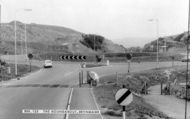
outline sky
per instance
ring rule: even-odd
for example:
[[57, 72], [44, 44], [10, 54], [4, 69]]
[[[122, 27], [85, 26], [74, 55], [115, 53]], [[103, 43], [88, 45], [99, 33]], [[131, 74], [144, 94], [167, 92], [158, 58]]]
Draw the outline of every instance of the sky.
[[[89, 33], [98, 34], [110, 39], [115, 42], [130, 46], [138, 45], [142, 46], [142, 45], [159, 36], [165, 36], [177, 34], [187, 31], [188, 17], [188, 0], [0, 0], [1, 5], [2, 9], [2, 22], [9, 22], [14, 20], [18, 20], [22, 22], [44, 24], [62, 26], [70, 28], [85, 33]], [[159, 20], [158, 25], [159, 29], [157, 35], [156, 24], [155, 18]], [[32, 11], [26, 11], [23, 9], [32, 9]], [[149, 19], [154, 19], [151, 23]], [[124, 38], [127, 40], [120, 40]]]

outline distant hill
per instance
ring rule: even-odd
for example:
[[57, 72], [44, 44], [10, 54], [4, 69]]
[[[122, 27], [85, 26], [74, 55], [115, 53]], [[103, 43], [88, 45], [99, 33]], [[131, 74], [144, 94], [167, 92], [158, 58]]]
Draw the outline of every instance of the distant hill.
[[[27, 24], [26, 27], [27, 43], [29, 52], [38, 53], [56, 52], [69, 53], [99, 53], [106, 52], [106, 53], [110, 52], [112, 53], [123, 52], [123, 47], [101, 36], [103, 38], [102, 43], [98, 42], [99, 35], [94, 34], [94, 37], [89, 37], [91, 38], [87, 40], [82, 36], [89, 35], [93, 35], [91, 34], [87, 34], [83, 33], [67, 28], [58, 26], [54, 26], [37, 24], [31, 23], [33, 24]], [[0, 53], [6, 52], [10, 53], [14, 53], [14, 20], [13, 22], [7, 23], [2, 23], [1, 27], [0, 42]], [[17, 33], [17, 43], [18, 53], [25, 52], [24, 47], [25, 32], [25, 28], [24, 23], [17, 21]], [[89, 45], [93, 45], [87, 43], [94, 43], [93, 46], [95, 47], [89, 47]]]
[[[159, 51], [162, 52], [163, 47], [164, 49], [165, 43], [166, 42], [167, 49], [166, 47], [166, 49], [168, 53], [182, 53], [186, 52], [186, 45], [185, 45], [187, 40], [187, 36], [188, 36], [187, 32], [186, 32], [179, 34], [170, 36], [162, 37], [158, 39]], [[155, 40], [149, 43], [145, 44], [143, 50], [146, 51], [150, 52], [151, 50], [152, 52], [156, 51], [157, 47], [157, 40]]]

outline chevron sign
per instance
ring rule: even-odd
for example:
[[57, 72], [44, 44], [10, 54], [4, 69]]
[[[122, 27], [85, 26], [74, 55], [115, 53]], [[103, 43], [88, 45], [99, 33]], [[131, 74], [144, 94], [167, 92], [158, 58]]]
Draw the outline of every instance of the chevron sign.
[[63, 60], [86, 60], [86, 56], [72, 55], [73, 56], [69, 55], [63, 55], [65, 56], [61, 56], [59, 57]]

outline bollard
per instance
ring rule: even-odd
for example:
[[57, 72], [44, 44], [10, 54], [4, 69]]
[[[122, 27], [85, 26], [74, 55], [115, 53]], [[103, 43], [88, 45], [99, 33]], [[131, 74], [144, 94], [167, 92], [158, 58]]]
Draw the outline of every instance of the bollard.
[[110, 62], [109, 64], [109, 60], [107, 60], [106, 65], [109, 66]]

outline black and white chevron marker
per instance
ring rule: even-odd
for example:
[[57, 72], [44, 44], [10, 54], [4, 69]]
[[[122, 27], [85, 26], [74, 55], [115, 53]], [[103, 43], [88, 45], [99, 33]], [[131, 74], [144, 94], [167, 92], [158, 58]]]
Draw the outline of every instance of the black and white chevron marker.
[[133, 100], [133, 95], [130, 90], [129, 90], [125, 88], [118, 90], [115, 96], [115, 100], [118, 101], [116, 102], [122, 106], [125, 106], [130, 104]]
[[60, 56], [61, 60], [86, 60], [86, 56], [74, 55], [62, 55], [64, 56]]

